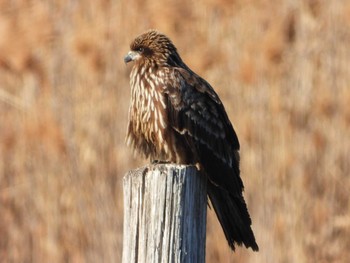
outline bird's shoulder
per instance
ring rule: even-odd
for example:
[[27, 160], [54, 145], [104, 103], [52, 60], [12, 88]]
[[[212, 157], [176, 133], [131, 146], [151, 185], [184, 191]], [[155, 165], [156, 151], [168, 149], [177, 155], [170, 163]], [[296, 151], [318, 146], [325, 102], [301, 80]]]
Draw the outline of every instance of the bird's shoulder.
[[158, 75], [162, 78], [161, 81], [166, 93], [173, 96], [181, 96], [185, 100], [190, 100], [187, 102], [191, 102], [196, 99], [210, 99], [215, 104], [222, 105], [220, 98], [208, 82], [195, 73], [186, 66], [182, 67], [169, 67], [163, 68], [159, 70]]
[[164, 75], [167, 75], [165, 84], [165, 90], [170, 118], [169, 118], [175, 129], [182, 133], [185, 131], [197, 137], [200, 136], [216, 137], [216, 140], [228, 140], [231, 145], [235, 149], [239, 149], [239, 142], [236, 134], [228, 117], [225, 109], [218, 95], [207, 81], [186, 67], [172, 67], [166, 69]]

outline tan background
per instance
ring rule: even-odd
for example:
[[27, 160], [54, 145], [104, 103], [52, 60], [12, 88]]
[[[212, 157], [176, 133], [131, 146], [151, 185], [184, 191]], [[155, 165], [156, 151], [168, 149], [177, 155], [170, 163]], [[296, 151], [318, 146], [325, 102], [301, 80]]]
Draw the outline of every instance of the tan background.
[[239, 247], [236, 253], [231, 253], [213, 212], [208, 215], [207, 262], [346, 262], [350, 257], [350, 7], [349, 1], [293, 0], [286, 1], [264, 0], [248, 1], [244, 0], [152, 1], [139, 0], [117, 1], [62, 1], [56, 0], [44, 1], [0, 1], [0, 262], [120, 262], [122, 241], [122, 176], [129, 170], [145, 164], [145, 160], [133, 158], [124, 141], [130, 92], [128, 75], [131, 67], [124, 65], [123, 58], [132, 39], [149, 28], [157, 28], [172, 38], [184, 60], [192, 69], [210, 82], [221, 97], [240, 139], [242, 156], [241, 169], [246, 188], [245, 195], [253, 221], [253, 226], [260, 249], [259, 254]]

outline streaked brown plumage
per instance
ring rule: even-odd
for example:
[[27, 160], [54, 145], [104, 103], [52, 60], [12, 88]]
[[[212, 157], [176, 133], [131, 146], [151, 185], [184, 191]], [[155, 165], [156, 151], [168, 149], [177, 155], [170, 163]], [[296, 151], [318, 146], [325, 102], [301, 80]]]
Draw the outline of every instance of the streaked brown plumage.
[[129, 123], [127, 133], [127, 144], [134, 148], [137, 152], [153, 161], [169, 162], [183, 164], [199, 164], [200, 170], [208, 179], [208, 195], [222, 227], [230, 247], [234, 250], [235, 244], [244, 245], [258, 251], [258, 246], [251, 228], [251, 221], [243, 195], [243, 183], [240, 177], [239, 162], [239, 141], [226, 113], [225, 109], [218, 96], [209, 84], [187, 67], [180, 57], [174, 45], [168, 37], [154, 30], [150, 30], [136, 38], [131, 44], [131, 50], [124, 59], [126, 63], [134, 60], [134, 65], [130, 76], [131, 94], [131, 103], [129, 111]]

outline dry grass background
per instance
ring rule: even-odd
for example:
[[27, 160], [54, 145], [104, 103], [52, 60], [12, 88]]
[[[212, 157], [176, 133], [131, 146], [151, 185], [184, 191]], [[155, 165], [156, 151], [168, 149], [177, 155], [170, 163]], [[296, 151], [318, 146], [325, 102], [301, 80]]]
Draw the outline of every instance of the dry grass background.
[[245, 194], [253, 220], [253, 225], [261, 252], [255, 253], [241, 248], [235, 253], [230, 252], [213, 211], [208, 215], [207, 262], [348, 262], [350, 255], [350, 4], [346, 1], [298, 0], [281, 1], [265, 0], [247, 1], [243, 0], [155, 1], [136, 0], [122, 1], [0, 0], [0, 262], [120, 262], [122, 239], [122, 177], [128, 170], [144, 164], [144, 160], [134, 158], [124, 144], [129, 96], [128, 76], [130, 67], [123, 64], [123, 56], [128, 50], [129, 43], [135, 36], [149, 28], [157, 28], [171, 37], [188, 65], [212, 84], [220, 95], [240, 138], [242, 159], [241, 167], [246, 189]]

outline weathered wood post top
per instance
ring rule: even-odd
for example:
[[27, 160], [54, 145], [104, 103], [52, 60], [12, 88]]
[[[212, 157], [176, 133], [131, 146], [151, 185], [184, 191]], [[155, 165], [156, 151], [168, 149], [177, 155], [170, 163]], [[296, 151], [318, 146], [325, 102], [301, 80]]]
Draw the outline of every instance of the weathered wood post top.
[[175, 262], [180, 263], [205, 263], [206, 222], [207, 198], [206, 178], [198, 172], [195, 166], [168, 164], [156, 164], [130, 171], [124, 176], [124, 225], [123, 248], [123, 263], [163, 262], [168, 263]]

